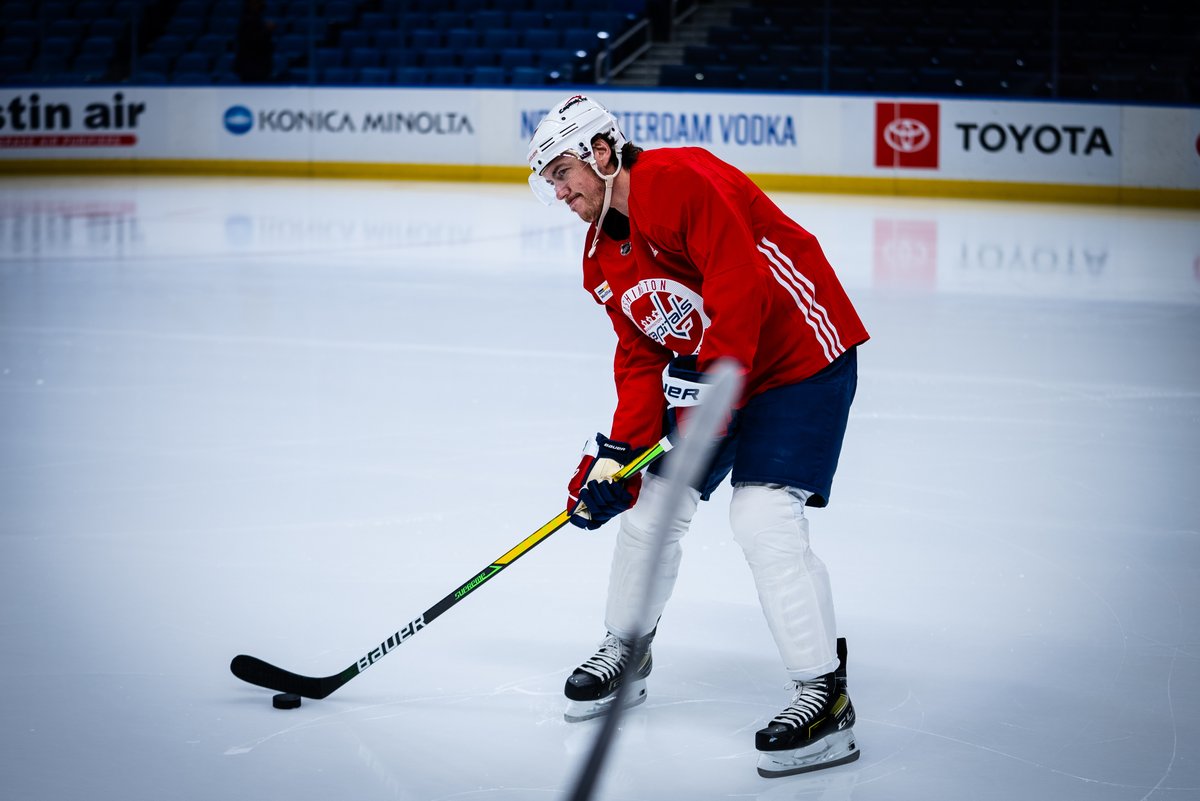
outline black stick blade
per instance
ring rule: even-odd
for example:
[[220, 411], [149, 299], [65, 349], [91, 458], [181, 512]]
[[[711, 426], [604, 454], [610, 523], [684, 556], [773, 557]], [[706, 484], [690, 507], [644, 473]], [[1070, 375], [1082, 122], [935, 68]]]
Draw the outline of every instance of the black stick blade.
[[306, 698], [319, 700], [325, 698], [358, 672], [357, 666], [353, 666], [342, 673], [334, 676], [322, 678], [302, 676], [280, 668], [255, 657], [246, 655], [238, 655], [231, 661], [230, 668], [234, 676], [248, 683], [279, 692], [294, 693]]

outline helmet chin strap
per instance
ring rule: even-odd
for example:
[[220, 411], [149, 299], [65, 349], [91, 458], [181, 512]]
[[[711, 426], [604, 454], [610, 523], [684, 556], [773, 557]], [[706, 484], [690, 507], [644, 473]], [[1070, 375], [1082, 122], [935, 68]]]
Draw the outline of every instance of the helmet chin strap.
[[593, 169], [605, 184], [605, 192], [601, 212], [595, 224], [596, 232], [588, 252], [588, 258], [593, 257], [596, 251], [604, 219], [610, 207], [614, 181], [620, 171], [620, 159], [618, 155], [617, 160], [617, 169], [610, 175], [603, 174], [593, 160], [591, 165]]

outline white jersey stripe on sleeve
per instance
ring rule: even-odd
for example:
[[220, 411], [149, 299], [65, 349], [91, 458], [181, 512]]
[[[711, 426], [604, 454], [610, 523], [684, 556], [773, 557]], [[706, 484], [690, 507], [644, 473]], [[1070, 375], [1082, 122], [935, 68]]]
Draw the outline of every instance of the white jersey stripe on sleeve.
[[[802, 302], [792, 285], [780, 272], [780, 268], [772, 262], [770, 266], [771, 272], [776, 281], [788, 292], [804, 315], [806, 321], [814, 331], [817, 341], [821, 346], [827, 360], [832, 362], [835, 357], [831, 354], [829, 345], [819, 325], [808, 312], [806, 304]], [[766, 254], [770, 260], [770, 254]]]
[[[815, 299], [815, 288], [809, 280], [797, 271], [791, 261], [781, 254], [777, 248], [770, 250], [761, 245], [757, 247], [767, 258], [776, 281], [788, 291], [816, 335], [828, 360], [832, 361], [845, 351], [835, 328], [830, 321], [826, 311]], [[764, 238], [763, 242], [769, 245], [774, 245]]]
[[764, 237], [760, 241], [772, 250], [779, 262], [786, 264], [787, 273], [802, 284], [807, 290], [805, 297], [813, 308], [831, 340], [832, 345], [839, 355], [845, 351], [836, 328], [829, 318], [827, 310], [820, 304], [816, 302], [816, 290], [812, 282], [797, 269], [791, 259], [784, 254], [776, 244]]

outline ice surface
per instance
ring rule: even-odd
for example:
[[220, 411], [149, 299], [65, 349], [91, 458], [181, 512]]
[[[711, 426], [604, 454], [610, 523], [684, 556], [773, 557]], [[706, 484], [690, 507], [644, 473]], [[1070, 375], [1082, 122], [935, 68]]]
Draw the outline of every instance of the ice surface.
[[[580, 286], [581, 225], [567, 213], [544, 210], [523, 186], [277, 180], [64, 178], [0, 181], [0, 796], [15, 799], [562, 799], [600, 723], [565, 724], [561, 682], [598, 642], [611, 533], [563, 530], [330, 698], [286, 712], [227, 672], [232, 655], [248, 652], [304, 674], [338, 672], [556, 514], [583, 439], [609, 424], [612, 329]], [[860, 387], [830, 508], [811, 512], [814, 544], [832, 571], [863, 758], [849, 766], [775, 781], [756, 776], [752, 734], [788, 700], [785, 679], [726, 520], [727, 488], [702, 508], [687, 542], [682, 578], [658, 633], [649, 701], [627, 714], [598, 799], [748, 799], [1184, 801], [1200, 794], [1200, 218], [1196, 212], [777, 194], [779, 203], [820, 237], [874, 337], [860, 352]]]

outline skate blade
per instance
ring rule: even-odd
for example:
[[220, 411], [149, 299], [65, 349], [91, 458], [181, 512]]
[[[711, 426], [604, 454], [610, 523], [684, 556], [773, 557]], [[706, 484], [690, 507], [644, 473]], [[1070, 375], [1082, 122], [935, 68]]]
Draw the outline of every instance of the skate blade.
[[859, 758], [860, 752], [857, 748], [852, 729], [832, 734], [813, 744], [802, 748], [776, 752], [760, 752], [757, 774], [765, 778], [776, 778], [833, 767], [855, 761]]
[[[585, 721], [603, 715], [616, 699], [616, 692], [607, 697], [593, 701], [580, 701], [568, 700], [564, 716], [565, 721], [573, 723]], [[639, 679], [630, 685], [625, 708], [630, 708], [644, 702], [646, 698], [646, 679]]]

